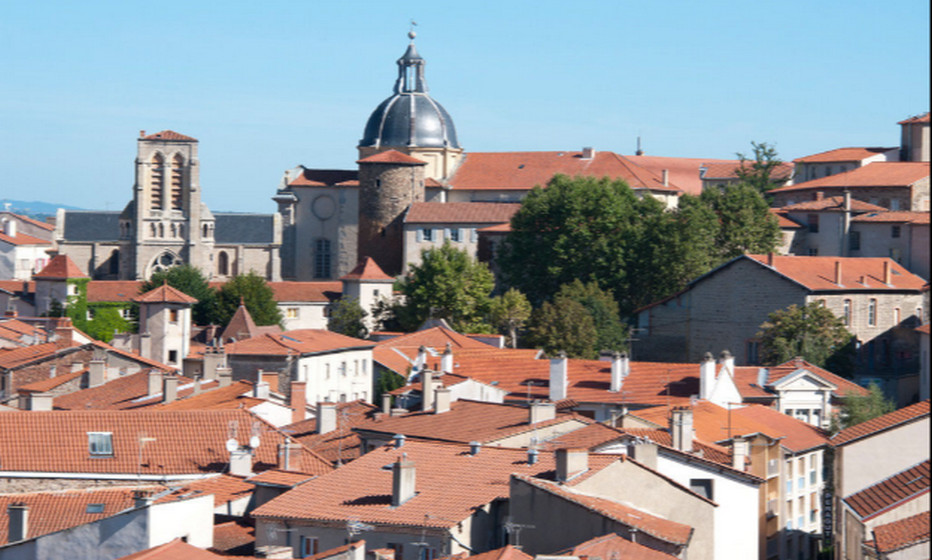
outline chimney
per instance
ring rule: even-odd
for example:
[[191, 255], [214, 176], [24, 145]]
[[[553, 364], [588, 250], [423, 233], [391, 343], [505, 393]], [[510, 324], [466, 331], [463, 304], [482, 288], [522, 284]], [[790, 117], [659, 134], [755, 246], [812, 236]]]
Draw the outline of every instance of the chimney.
[[482, 444], [478, 441], [471, 441], [469, 444], [470, 450], [470, 455], [474, 456], [478, 455], [481, 449]]
[[278, 445], [278, 468], [285, 471], [292, 470], [291, 466], [298, 467], [298, 462], [299, 454], [301, 446], [293, 442], [287, 441]]
[[544, 421], [553, 420], [556, 416], [556, 408], [554, 403], [550, 402], [545, 402], [538, 400], [534, 400], [529, 406], [529, 422], [531, 425]]
[[55, 318], [54, 321], [55, 326], [54, 328], [55, 334], [61, 342], [62, 344], [67, 345], [71, 343], [73, 339], [73, 329], [71, 320], [66, 317]]
[[662, 172], [662, 183], [664, 187], [669, 186], [669, 170], [667, 169], [663, 169]]
[[11, 503], [8, 507], [7, 512], [9, 520], [8, 533], [8, 542], [12, 543], [25, 540], [28, 534], [28, 518], [29, 506], [24, 503]]
[[257, 378], [256, 383], [253, 388], [253, 397], [259, 399], [268, 400], [270, 395], [270, 387], [268, 382], [264, 381], [264, 373], [260, 368], [257, 372]]
[[693, 413], [691, 409], [687, 407], [680, 408], [676, 407], [671, 411], [671, 423], [670, 430], [673, 442], [673, 447], [678, 450], [689, 453], [693, 452]]
[[421, 389], [422, 411], [430, 410], [434, 405], [434, 383], [433, 372], [424, 367], [421, 371], [420, 375], [421, 379]]
[[556, 478], [558, 482], [564, 482], [576, 475], [580, 473], [588, 470], [588, 451], [585, 449], [556, 449]]
[[720, 361], [722, 365], [722, 373], [726, 373], [733, 378], [735, 373], [734, 366], [735, 368], [735, 360], [733, 355], [726, 349], [721, 352], [720, 357]]
[[839, 286], [842, 286], [842, 262], [836, 259], [834, 269], [834, 283]]
[[144, 332], [139, 334], [138, 342], [139, 344], [139, 355], [145, 358], [151, 358], [151, 336], [149, 332]]
[[133, 507], [138, 509], [139, 508], [147, 507], [152, 503], [153, 499], [152, 491], [148, 490], [143, 490], [134, 490], [132, 493], [133, 503], [134, 503]]
[[225, 364], [225, 352], [222, 348], [208, 347], [203, 359], [203, 374], [205, 380], [216, 379], [217, 377], [217, 369]]
[[199, 374], [195, 374], [193, 377], [194, 381], [192, 391], [192, 395], [197, 395], [201, 394], [203, 389], [202, 386], [202, 376]]
[[330, 403], [323, 402], [318, 403], [317, 412], [317, 434], [325, 434], [336, 430], [337, 426], [337, 409], [335, 403]]
[[392, 396], [389, 392], [382, 393], [382, 412], [388, 416], [391, 412]]
[[593, 159], [596, 153], [593, 147], [583, 147], [582, 150], [582, 159]]
[[650, 468], [657, 469], [658, 448], [656, 443], [645, 441], [637, 441], [630, 448], [631, 458], [640, 463]]
[[884, 283], [888, 286], [892, 286], [892, 269], [890, 260], [886, 259], [883, 263], [883, 279]]
[[221, 388], [230, 386], [232, 383], [232, 372], [231, 368], [223, 366], [224, 367], [218, 367], [216, 371], [218, 383], [218, 387]]
[[529, 448], [527, 452], [527, 461], [529, 465], [535, 465], [538, 461], [539, 453], [537, 449], [533, 448]]
[[32, 411], [49, 411], [53, 410], [53, 395], [50, 393], [29, 393], [27, 398], [23, 400], [24, 394], [20, 394], [21, 403], [26, 399], [26, 406], [20, 405], [20, 408]]
[[769, 376], [769, 372], [768, 368], [762, 368], [764, 367], [758, 369], [757, 381], [757, 385], [762, 388], [766, 386], [768, 381]]
[[411, 498], [415, 496], [415, 464], [404, 455], [393, 464], [392, 469], [393, 476], [392, 495], [392, 507], [397, 507], [401, 505]]
[[162, 391], [162, 385], [163, 371], [153, 368], [148, 371], [148, 382], [147, 395], [150, 396], [156, 395]]
[[568, 359], [565, 352], [561, 351], [558, 356], [550, 360], [549, 396], [551, 401], [556, 402], [567, 398], [568, 372]]
[[408, 410], [404, 408], [400, 407], [396, 407], [391, 409], [390, 413], [390, 417], [395, 417], [402, 416], [408, 413]]
[[610, 392], [621, 392], [624, 380], [630, 372], [630, 361], [627, 353], [621, 352], [615, 352], [612, 356]]
[[424, 369], [426, 369], [428, 354], [426, 346], [421, 345], [418, 350], [413, 369], [418, 372], [423, 372]]
[[452, 373], [454, 364], [453, 359], [453, 354], [451, 344], [448, 342], [441, 358], [441, 373]]
[[171, 403], [177, 399], [177, 392], [179, 381], [178, 376], [170, 374], [163, 377], [163, 391], [162, 389], [163, 396], [162, 403]]
[[699, 398], [706, 401], [710, 396], [714, 383], [716, 375], [716, 366], [715, 361], [711, 353], [706, 352], [700, 366], [700, 387]]
[[240, 448], [230, 453], [230, 463], [229, 474], [235, 476], [247, 477], [252, 475], [252, 460], [253, 458], [251, 450], [247, 448]]
[[393, 439], [393, 443], [395, 448], [400, 448], [404, 446], [405, 441], [406, 437], [402, 434], [395, 434], [392, 439]]
[[141, 130], [139, 131], [140, 135], [140, 139], [141, 138], [145, 137], [145, 130]]
[[451, 401], [451, 390], [448, 388], [440, 387], [435, 390], [434, 411], [435, 415], [450, 411]]
[[843, 208], [845, 212], [851, 212], [851, 194], [849, 190], [845, 190], [843, 196]]
[[746, 470], [746, 460], [749, 454], [749, 442], [745, 439], [741, 437], [733, 437], [732, 454], [732, 467], [737, 470], [744, 471]]
[[105, 368], [106, 364], [105, 360], [98, 358], [93, 358], [88, 365], [88, 387], [95, 387], [104, 384], [106, 370]]
[[767, 265], [772, 268], [776, 265], [774, 265], [775, 256], [774, 252], [770, 251], [767, 255]]
[[17, 233], [17, 223], [12, 219], [4, 222], [4, 233], [10, 237], [16, 237]]
[[291, 382], [290, 397], [290, 408], [292, 408], [292, 423], [298, 422], [304, 420], [306, 415], [306, 383], [298, 381]]
[[819, 201], [824, 199], [824, 192], [822, 191], [817, 191], [815, 194], [815, 200]]

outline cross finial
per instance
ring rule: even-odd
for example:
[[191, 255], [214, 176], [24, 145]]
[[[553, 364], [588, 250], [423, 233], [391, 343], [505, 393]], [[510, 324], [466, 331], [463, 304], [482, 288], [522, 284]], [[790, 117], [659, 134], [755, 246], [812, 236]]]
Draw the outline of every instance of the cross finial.
[[414, 40], [416, 36], [414, 29], [417, 25], [416, 21], [412, 19], [411, 21], [410, 19], [410, 25], [408, 35], [409, 39]]

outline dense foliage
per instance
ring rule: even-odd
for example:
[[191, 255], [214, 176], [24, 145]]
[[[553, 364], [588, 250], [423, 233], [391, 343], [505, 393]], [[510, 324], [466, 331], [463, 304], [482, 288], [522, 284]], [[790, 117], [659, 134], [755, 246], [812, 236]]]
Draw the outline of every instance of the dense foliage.
[[217, 323], [223, 325], [228, 324], [242, 300], [257, 326], [282, 324], [283, 318], [274, 298], [274, 293], [263, 277], [254, 272], [243, 275], [237, 275], [225, 283], [217, 294]]
[[895, 410], [895, 402], [886, 398], [878, 385], [872, 383], [869, 388], [869, 394], [864, 396], [849, 394], [845, 397], [838, 414], [832, 418], [830, 430], [834, 433], [842, 429], [862, 423]]
[[785, 309], [772, 312], [761, 326], [757, 336], [760, 342], [760, 355], [764, 365], [775, 365], [799, 356], [811, 363], [843, 376], [851, 376], [854, 365], [854, 337], [845, 327], [841, 319], [836, 316], [820, 302], [813, 302], [801, 307], [791, 305]]
[[509, 344], [512, 348], [516, 348], [518, 343], [518, 334], [530, 317], [532, 308], [524, 294], [514, 288], [510, 288], [503, 294], [492, 299], [490, 307], [490, 321], [494, 327], [498, 329], [500, 333], [506, 335]]
[[774, 172], [783, 162], [779, 159], [775, 147], [765, 142], [759, 143], [752, 141], [753, 159], [749, 158], [744, 153], [736, 153], [741, 163], [737, 170], [737, 175], [741, 183], [752, 186], [758, 193], [762, 194], [781, 185], [786, 179], [774, 176]]
[[359, 304], [358, 298], [345, 297], [338, 300], [332, 307], [328, 321], [328, 330], [356, 338], [366, 338], [368, 335], [368, 330], [365, 324], [366, 312]]
[[199, 268], [188, 264], [184, 264], [155, 272], [141, 287], [140, 293], [145, 293], [166, 283], [199, 301], [192, 306], [192, 321], [198, 325], [204, 325], [220, 323], [217, 311], [217, 292], [209, 286], [208, 281]]
[[532, 347], [540, 348], [552, 356], [563, 350], [569, 357], [591, 359], [597, 357], [596, 347], [598, 336], [594, 320], [588, 310], [580, 302], [567, 298], [557, 298], [553, 303], [546, 302], [532, 313], [526, 340]]

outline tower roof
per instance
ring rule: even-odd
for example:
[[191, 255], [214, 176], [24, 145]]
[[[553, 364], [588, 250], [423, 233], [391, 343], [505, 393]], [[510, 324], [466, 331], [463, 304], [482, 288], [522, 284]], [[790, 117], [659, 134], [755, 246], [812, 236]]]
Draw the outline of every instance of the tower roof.
[[386, 274], [378, 265], [375, 260], [370, 257], [365, 257], [351, 272], [341, 278], [341, 280], [379, 280], [394, 281], [394, 278]]
[[445, 109], [430, 97], [424, 74], [425, 60], [418, 54], [411, 35], [412, 40], [402, 57], [397, 60], [398, 70], [398, 77], [394, 87], [394, 95], [384, 100], [372, 113], [365, 127], [364, 135], [358, 146], [379, 148], [389, 146], [460, 148], [452, 119]]
[[426, 165], [426, 162], [402, 153], [396, 150], [392, 149], [358, 160], [357, 163], [385, 163], [409, 165]]
[[175, 141], [192, 142], [198, 142], [195, 138], [184, 135], [171, 130], [163, 130], [163, 131], [149, 135], [145, 135], [144, 131], [141, 131], [140, 138], [142, 140]]
[[198, 302], [198, 300], [171, 286], [164, 284], [163, 285], [149, 291], [132, 300], [137, 303], [162, 303], [193, 304]]
[[33, 276], [34, 279], [58, 279], [81, 278], [88, 278], [67, 255], [57, 255], [51, 259], [47, 265], [38, 273]]

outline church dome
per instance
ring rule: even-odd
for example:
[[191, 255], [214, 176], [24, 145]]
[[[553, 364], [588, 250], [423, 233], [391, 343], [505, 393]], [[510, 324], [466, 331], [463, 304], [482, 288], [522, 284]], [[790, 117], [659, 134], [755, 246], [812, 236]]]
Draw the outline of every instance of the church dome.
[[419, 56], [412, 40], [403, 56], [397, 61], [399, 72], [392, 96], [384, 100], [373, 112], [367, 122], [359, 147], [415, 147], [460, 148], [452, 119], [445, 109], [429, 96], [424, 74], [424, 59]]

